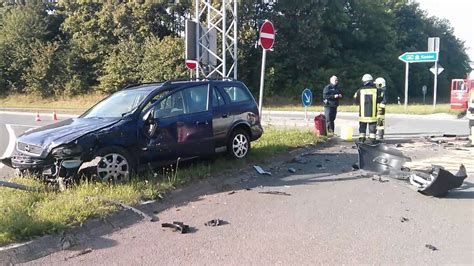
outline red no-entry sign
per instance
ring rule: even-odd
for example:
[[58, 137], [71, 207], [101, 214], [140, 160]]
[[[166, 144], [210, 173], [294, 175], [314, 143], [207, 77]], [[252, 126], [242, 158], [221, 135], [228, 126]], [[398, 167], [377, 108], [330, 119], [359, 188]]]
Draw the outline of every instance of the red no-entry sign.
[[187, 68], [191, 70], [192, 70], [196, 69], [197, 65], [197, 61], [193, 60], [186, 60], [185, 63]]
[[262, 25], [260, 29], [260, 43], [263, 49], [270, 49], [273, 47], [275, 36], [275, 31], [273, 25], [270, 21], [266, 20]]

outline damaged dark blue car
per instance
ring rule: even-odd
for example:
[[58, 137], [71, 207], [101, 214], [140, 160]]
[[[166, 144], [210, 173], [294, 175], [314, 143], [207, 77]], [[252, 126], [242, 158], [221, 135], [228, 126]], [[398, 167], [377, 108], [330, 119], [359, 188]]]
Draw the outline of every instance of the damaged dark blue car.
[[130, 86], [106, 98], [77, 118], [73, 118], [26, 132], [18, 138], [15, 152], [11, 157], [2, 159], [3, 163], [24, 173], [33, 174], [52, 182], [76, 180], [86, 171], [104, 181], [120, 182], [128, 180], [129, 175], [149, 167], [154, 167], [173, 162], [180, 158], [184, 160], [227, 151], [231, 157], [239, 159], [246, 157], [251, 149], [251, 142], [260, 138], [263, 132], [256, 102], [249, 90], [242, 82], [229, 80], [203, 80], [199, 81], [169, 81], [162, 83], [152, 83]]

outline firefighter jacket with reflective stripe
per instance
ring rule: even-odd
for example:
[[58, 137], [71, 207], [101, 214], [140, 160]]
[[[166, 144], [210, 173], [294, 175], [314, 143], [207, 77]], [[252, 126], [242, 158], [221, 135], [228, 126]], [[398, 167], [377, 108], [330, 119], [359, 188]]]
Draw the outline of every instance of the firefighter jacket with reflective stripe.
[[354, 101], [359, 104], [359, 121], [361, 122], [368, 123], [377, 122], [377, 118], [378, 104], [382, 102], [384, 98], [384, 94], [382, 90], [376, 88], [373, 83], [368, 83], [359, 89], [354, 95]]

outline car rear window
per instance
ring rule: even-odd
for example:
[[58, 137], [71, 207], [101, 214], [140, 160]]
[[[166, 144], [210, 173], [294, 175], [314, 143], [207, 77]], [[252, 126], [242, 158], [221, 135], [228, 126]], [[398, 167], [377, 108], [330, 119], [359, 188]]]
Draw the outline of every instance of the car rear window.
[[233, 102], [241, 102], [250, 100], [251, 98], [247, 90], [241, 87], [235, 86], [228, 86], [230, 87], [225, 87], [223, 88], [226, 93], [229, 97], [232, 103]]

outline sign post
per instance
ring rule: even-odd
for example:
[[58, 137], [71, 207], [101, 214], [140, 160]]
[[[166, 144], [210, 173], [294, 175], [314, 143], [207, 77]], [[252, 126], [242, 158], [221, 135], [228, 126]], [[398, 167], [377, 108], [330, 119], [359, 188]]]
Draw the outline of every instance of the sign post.
[[435, 70], [434, 81], [434, 85], [433, 102], [433, 109], [434, 111], [436, 107], [437, 93], [437, 84], [438, 68], [438, 64], [436, 60], [435, 65]]
[[310, 89], [309, 88], [305, 88], [302, 93], [302, 103], [305, 109], [305, 120], [307, 120], [307, 107], [311, 105], [312, 103], [312, 93]]
[[273, 46], [275, 38], [275, 31], [273, 25], [270, 21], [266, 20], [265, 20], [260, 29], [260, 39], [259, 37], [260, 44], [263, 49], [262, 57], [261, 76], [260, 82], [259, 103], [259, 114], [261, 118], [262, 116], [263, 93], [264, 84], [265, 68], [266, 54], [266, 50], [271, 49]]
[[[407, 110], [408, 96], [408, 86], [409, 64], [412, 63], [436, 62], [438, 61], [438, 52], [436, 51], [432, 51], [430, 52], [407, 52], [399, 56], [399, 60], [403, 61], [406, 65], [405, 76], [405, 92], [404, 107], [405, 111]], [[434, 93], [434, 101], [436, 101], [436, 90]], [[436, 63], [436, 68], [437, 68], [437, 64]], [[437, 69], [435, 70], [438, 71]]]
[[422, 86], [423, 100], [424, 105], [425, 103], [425, 98], [427, 91], [427, 86], [425, 85]]
[[[436, 107], [437, 93], [437, 78], [440, 73], [437, 72], [439, 71], [438, 64], [438, 58], [436, 58], [434, 68], [434, 81], [433, 100], [433, 111]], [[432, 37], [428, 38], [428, 51], [433, 52], [439, 52], [440, 44], [440, 38], [438, 37]]]
[[406, 62], [405, 77], [405, 86], [404, 103], [404, 110], [407, 111], [408, 97], [408, 84], [409, 68], [409, 64], [410, 63]]

